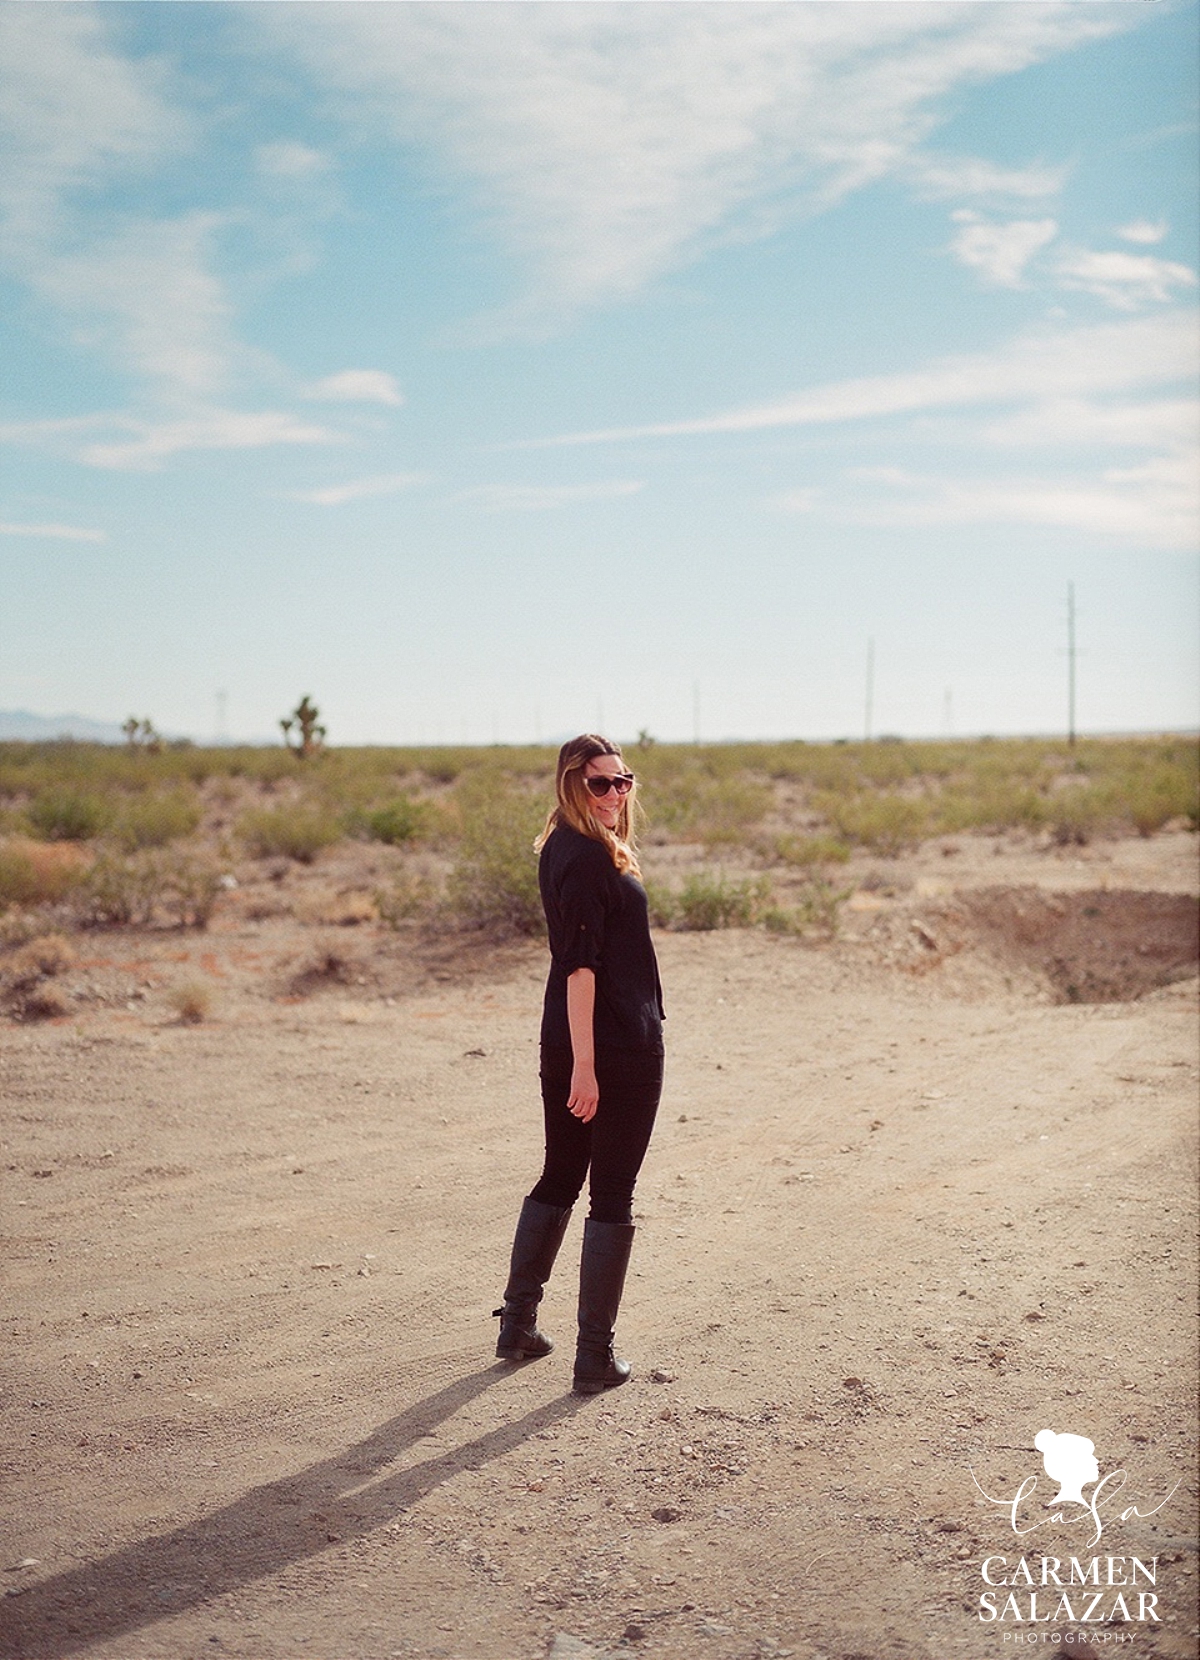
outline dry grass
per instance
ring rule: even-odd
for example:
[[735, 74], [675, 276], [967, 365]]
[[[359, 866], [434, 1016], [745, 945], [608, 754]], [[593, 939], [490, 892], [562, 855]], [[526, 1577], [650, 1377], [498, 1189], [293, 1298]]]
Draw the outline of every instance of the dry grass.
[[62, 990], [46, 982], [73, 969], [77, 960], [76, 953], [70, 942], [58, 932], [36, 936], [16, 945], [0, 962], [0, 1005], [14, 1018], [24, 1020], [60, 1018], [70, 1013], [70, 1005]]
[[199, 978], [188, 978], [171, 987], [167, 993], [167, 1000], [180, 1024], [199, 1024], [211, 1018], [215, 999], [214, 989], [211, 983]]
[[0, 905], [32, 906], [56, 904], [82, 881], [91, 863], [91, 855], [72, 843], [43, 843], [28, 838], [12, 837], [0, 843]]
[[293, 996], [307, 996], [319, 991], [337, 987], [365, 987], [374, 977], [374, 970], [366, 960], [355, 953], [346, 951], [339, 943], [324, 942], [308, 957], [290, 977], [287, 987]]
[[48, 1020], [65, 1018], [72, 1012], [66, 996], [55, 986], [39, 986], [21, 997], [13, 1012], [16, 1018], [28, 1021]]

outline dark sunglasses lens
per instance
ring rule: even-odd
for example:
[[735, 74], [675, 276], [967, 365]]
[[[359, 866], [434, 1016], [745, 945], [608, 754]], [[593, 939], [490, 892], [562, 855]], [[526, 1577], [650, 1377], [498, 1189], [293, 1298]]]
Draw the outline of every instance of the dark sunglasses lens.
[[632, 787], [633, 775], [623, 775], [617, 778], [597, 777], [590, 777], [585, 780], [588, 789], [595, 797], [600, 798], [608, 794], [611, 789], [615, 789], [620, 796], [626, 795]]

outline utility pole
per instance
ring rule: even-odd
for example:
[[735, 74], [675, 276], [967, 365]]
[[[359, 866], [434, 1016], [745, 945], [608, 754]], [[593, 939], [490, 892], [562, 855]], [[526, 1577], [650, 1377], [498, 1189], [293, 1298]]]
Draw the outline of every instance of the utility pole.
[[866, 677], [865, 718], [865, 741], [870, 742], [872, 738], [874, 683], [874, 662], [875, 646], [874, 637], [868, 639]]
[[1068, 639], [1067, 651], [1068, 665], [1068, 747], [1074, 748], [1076, 741], [1076, 641], [1075, 618], [1075, 597], [1074, 582], [1068, 582], [1067, 609]]

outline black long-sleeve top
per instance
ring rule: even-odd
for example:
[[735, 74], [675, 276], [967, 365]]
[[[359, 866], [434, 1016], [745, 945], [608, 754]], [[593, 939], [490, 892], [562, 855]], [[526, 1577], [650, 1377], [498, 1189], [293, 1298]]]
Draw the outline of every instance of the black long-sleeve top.
[[656, 958], [650, 935], [647, 898], [643, 886], [633, 875], [618, 873], [605, 844], [560, 823], [542, 846], [538, 879], [547, 923], [551, 960], [544, 1001], [540, 1041], [545, 1048], [571, 1049], [566, 997], [567, 978], [579, 968], [590, 968], [596, 976], [594, 1038], [596, 1053], [621, 1051], [662, 1054], [664, 1008]]

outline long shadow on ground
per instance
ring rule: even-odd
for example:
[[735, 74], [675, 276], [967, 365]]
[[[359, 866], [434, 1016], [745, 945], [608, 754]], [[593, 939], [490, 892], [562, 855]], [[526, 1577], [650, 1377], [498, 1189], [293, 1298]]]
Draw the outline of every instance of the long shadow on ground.
[[436, 1426], [514, 1370], [501, 1362], [455, 1382], [382, 1425], [366, 1440], [289, 1478], [258, 1487], [219, 1511], [167, 1533], [142, 1540], [97, 1561], [41, 1582], [0, 1604], [0, 1653], [10, 1660], [55, 1660], [93, 1643], [170, 1617], [327, 1550], [331, 1542], [345, 1542], [366, 1535], [425, 1497], [447, 1479], [509, 1453], [533, 1435], [578, 1409], [581, 1398], [567, 1394], [464, 1444], [364, 1488], [362, 1482], [397, 1459]]

